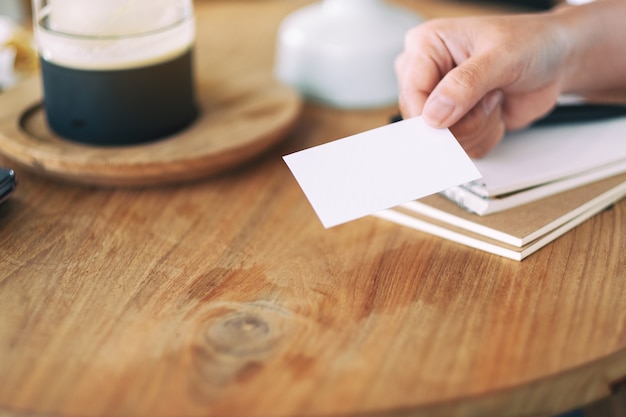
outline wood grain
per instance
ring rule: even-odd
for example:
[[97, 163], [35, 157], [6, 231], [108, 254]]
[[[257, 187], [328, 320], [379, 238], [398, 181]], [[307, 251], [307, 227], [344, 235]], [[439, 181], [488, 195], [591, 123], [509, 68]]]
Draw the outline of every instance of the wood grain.
[[[204, 181], [145, 189], [110, 189], [57, 182], [17, 168], [20, 183], [14, 196], [0, 207], [0, 416], [164, 417], [177, 416], [281, 417], [302, 416], [547, 416], [592, 402], [609, 394], [612, 384], [626, 378], [626, 201], [622, 201], [521, 262], [510, 261], [373, 218], [364, 218], [325, 231], [280, 157], [286, 153], [383, 125], [396, 110], [338, 111], [309, 103], [286, 140], [238, 170]], [[256, 65], [269, 70], [272, 60], [272, 30], [282, 16], [303, 3], [270, 0], [259, 2], [207, 2], [207, 19], [227, 19], [242, 39], [258, 46], [256, 55], [232, 54], [243, 66]]]

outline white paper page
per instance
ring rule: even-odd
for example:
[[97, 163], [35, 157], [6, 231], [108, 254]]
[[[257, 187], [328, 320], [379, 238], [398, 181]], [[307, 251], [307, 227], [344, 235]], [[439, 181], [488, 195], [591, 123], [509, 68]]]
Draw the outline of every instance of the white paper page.
[[474, 162], [484, 177], [469, 189], [482, 196], [494, 196], [523, 189], [559, 179], [621, 160], [626, 159], [626, 117], [603, 121], [567, 124], [547, 127], [537, 127], [507, 134], [501, 143], [494, 148], [487, 156]]
[[353, 220], [396, 205], [442, 191], [453, 186], [480, 178], [479, 172], [448, 129], [434, 129], [425, 124], [421, 117], [416, 117], [294, 153], [283, 157], [324, 226], [330, 227]]

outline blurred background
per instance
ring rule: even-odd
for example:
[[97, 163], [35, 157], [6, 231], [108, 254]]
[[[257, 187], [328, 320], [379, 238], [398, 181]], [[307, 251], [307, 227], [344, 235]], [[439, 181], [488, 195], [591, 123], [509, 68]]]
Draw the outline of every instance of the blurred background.
[[31, 5], [30, 0], [2, 0], [0, 3], [0, 15], [6, 16], [17, 22], [24, 23], [26, 22], [30, 15]]
[[[31, 7], [30, 0], [0, 0], [0, 15], [5, 15], [19, 22], [25, 22], [30, 14]], [[494, 3], [509, 4], [536, 9], [548, 9], [560, 1], [558, 0], [452, 0], [461, 3], [466, 3], [470, 2], [479, 3]]]

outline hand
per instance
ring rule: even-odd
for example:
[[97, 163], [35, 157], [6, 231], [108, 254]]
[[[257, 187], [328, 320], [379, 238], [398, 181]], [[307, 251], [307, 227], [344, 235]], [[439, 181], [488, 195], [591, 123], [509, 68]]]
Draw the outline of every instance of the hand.
[[407, 34], [403, 53], [396, 59], [396, 70], [399, 81], [399, 104], [403, 117], [407, 118], [422, 114], [426, 122], [435, 127], [450, 129], [471, 157], [482, 157], [499, 142], [505, 131], [522, 128], [550, 111], [561, 92], [566, 69], [566, 62], [572, 42], [564, 26], [556, 23], [555, 12], [540, 14], [508, 16], [476, 17], [431, 20], [416, 27]]

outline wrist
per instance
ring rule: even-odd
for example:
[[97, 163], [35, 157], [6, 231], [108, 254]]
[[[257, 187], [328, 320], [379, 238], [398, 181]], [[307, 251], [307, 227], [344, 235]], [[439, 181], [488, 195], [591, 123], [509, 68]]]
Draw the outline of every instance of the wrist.
[[551, 17], [554, 21], [558, 32], [560, 41], [558, 47], [564, 48], [564, 57], [562, 72], [563, 76], [562, 81], [562, 92], [566, 93], [583, 89], [583, 85], [586, 84], [585, 78], [586, 72], [586, 57], [593, 31], [589, 26], [593, 26], [593, 20], [586, 13], [582, 13], [579, 6], [573, 5], [569, 4], [563, 4], [553, 10]]
[[624, 85], [626, 78], [626, 66], [625, 51], [622, 42], [626, 33], [623, 27], [623, 19], [626, 14], [626, 1], [620, 0], [600, 0], [598, 1], [587, 1], [579, 5], [565, 4], [554, 9], [552, 15], [564, 41], [560, 43], [566, 48], [563, 72], [563, 92], [586, 92]]

